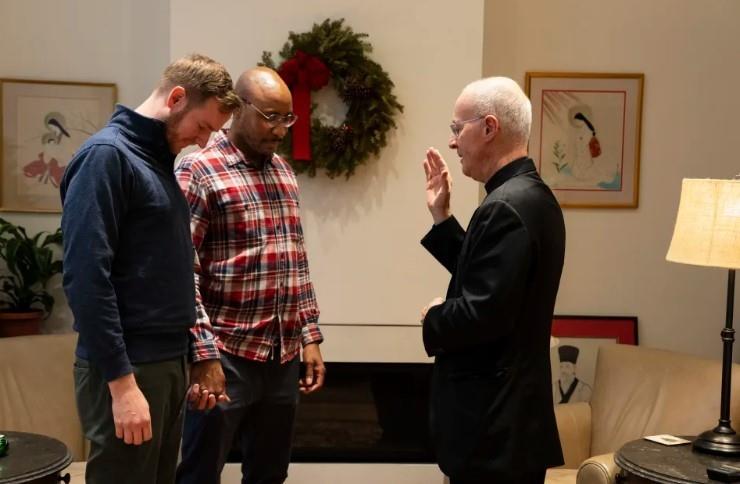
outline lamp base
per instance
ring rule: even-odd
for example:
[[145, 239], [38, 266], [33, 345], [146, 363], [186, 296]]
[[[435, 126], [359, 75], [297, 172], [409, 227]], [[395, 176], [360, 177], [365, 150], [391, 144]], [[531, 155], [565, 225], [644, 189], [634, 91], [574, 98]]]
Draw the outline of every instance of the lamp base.
[[695, 451], [722, 455], [740, 455], [740, 436], [730, 429], [731, 433], [723, 432], [718, 432], [716, 427], [715, 429], [704, 432], [697, 437], [693, 443], [693, 448]]

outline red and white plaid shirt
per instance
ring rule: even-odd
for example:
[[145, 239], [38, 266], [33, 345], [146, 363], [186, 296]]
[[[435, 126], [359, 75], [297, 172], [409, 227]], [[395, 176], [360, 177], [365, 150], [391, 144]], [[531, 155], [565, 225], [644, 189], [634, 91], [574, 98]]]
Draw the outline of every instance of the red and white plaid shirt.
[[266, 361], [270, 356], [274, 343], [280, 341], [282, 363], [298, 355], [302, 344], [319, 343], [323, 340], [318, 324], [319, 311], [310, 279], [299, 212], [299, 192], [294, 172], [286, 162], [276, 155], [261, 168], [247, 160], [242, 152], [228, 140], [223, 129], [206, 148], [183, 158], [175, 172], [191, 208], [191, 231], [196, 254], [195, 274], [197, 321], [192, 331], [194, 336], [193, 361], [219, 358], [219, 350], [251, 360]]

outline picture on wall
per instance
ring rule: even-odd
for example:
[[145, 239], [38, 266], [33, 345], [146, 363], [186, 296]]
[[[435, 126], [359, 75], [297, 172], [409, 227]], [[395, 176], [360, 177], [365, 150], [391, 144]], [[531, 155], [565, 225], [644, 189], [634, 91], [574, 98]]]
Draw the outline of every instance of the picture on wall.
[[567, 403], [586, 402], [590, 401], [594, 381], [598, 348], [603, 345], [612, 344], [637, 344], [637, 317], [587, 316], [556, 316], [553, 319], [551, 345], [551, 362], [554, 404]]
[[88, 137], [103, 127], [111, 116], [116, 100], [116, 88], [115, 84], [0, 79], [0, 210], [23, 212], [61, 212], [59, 186], [66, 166], [75, 152]]
[[644, 78], [642, 74], [566, 73], [526, 72], [525, 89], [532, 102], [532, 125], [529, 150], [543, 179], [550, 187], [563, 207], [595, 207], [634, 208], [638, 206], [639, 172], [642, 97]]

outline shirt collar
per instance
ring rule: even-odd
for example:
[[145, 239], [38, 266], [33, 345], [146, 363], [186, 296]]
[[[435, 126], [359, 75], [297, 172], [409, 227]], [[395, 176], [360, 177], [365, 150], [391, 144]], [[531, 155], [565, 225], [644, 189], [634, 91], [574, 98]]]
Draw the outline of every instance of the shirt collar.
[[508, 180], [518, 175], [536, 170], [533, 159], [526, 157], [521, 157], [509, 163], [493, 174], [485, 184], [486, 193], [488, 194], [500, 186]]
[[[241, 150], [228, 139], [228, 129], [222, 129], [214, 134], [213, 142], [223, 152], [227, 166], [233, 167], [240, 163], [243, 163], [249, 167], [258, 168], [260, 167], [249, 159], [246, 156]], [[274, 164], [275, 153], [271, 158], [271, 163]]]
[[117, 127], [133, 138], [135, 138], [136, 144], [150, 153], [153, 159], [167, 166], [173, 166], [176, 155], [171, 152], [166, 135], [166, 126], [164, 122], [156, 119], [144, 116], [125, 106], [118, 104], [113, 114], [109, 124]]

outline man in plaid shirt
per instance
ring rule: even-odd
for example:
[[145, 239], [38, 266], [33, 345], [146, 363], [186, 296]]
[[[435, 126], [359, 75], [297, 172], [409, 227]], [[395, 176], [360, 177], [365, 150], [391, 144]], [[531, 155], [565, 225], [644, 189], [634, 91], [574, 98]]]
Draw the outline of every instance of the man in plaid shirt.
[[[242, 107], [234, 113], [231, 129], [219, 132], [205, 149], [183, 158], [175, 173], [190, 205], [192, 238], [197, 257], [195, 274], [197, 322], [193, 330], [190, 407], [187, 411], [180, 467], [177, 478], [178, 483], [217, 483], [235, 437], [239, 438], [244, 483], [283, 483], [287, 475], [295, 414], [299, 391], [309, 394], [322, 386], [325, 371], [319, 347], [323, 339], [318, 324], [319, 312], [310, 278], [300, 219], [297, 182], [291, 167], [273, 152], [295, 121], [290, 90], [275, 71], [264, 67], [248, 70], [238, 80], [234, 89], [243, 101]], [[299, 377], [301, 349], [306, 376]]]

